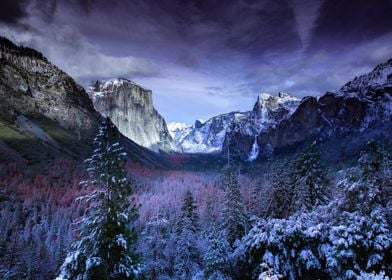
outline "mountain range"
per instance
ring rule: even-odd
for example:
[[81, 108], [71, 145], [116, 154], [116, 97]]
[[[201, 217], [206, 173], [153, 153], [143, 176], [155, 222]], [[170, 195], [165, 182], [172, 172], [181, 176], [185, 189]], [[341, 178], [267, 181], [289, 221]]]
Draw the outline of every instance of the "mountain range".
[[241, 159], [251, 161], [297, 148], [312, 142], [324, 143], [332, 140], [343, 139], [350, 135], [365, 135], [377, 131], [390, 139], [392, 108], [392, 59], [379, 65], [369, 73], [355, 78], [334, 92], [328, 92], [318, 97], [306, 97], [301, 100], [286, 93], [280, 92], [276, 96], [266, 93], [259, 94], [252, 110], [245, 112], [234, 112], [218, 115], [204, 122], [198, 120], [192, 125], [174, 123], [167, 125], [164, 119], [153, 106], [152, 92], [124, 78], [118, 78], [92, 83], [87, 91], [71, 77], [50, 62], [38, 51], [17, 45], [5, 38], [0, 38], [0, 149], [2, 158], [23, 162], [46, 160], [60, 155], [70, 157], [83, 158], [89, 151], [89, 145], [103, 117], [109, 117], [122, 135], [121, 140], [136, 159], [143, 163], [154, 165], [173, 155], [180, 153], [219, 154], [229, 149], [237, 153]]
[[220, 152], [226, 135], [228, 131], [236, 131], [245, 135], [254, 136], [259, 134], [264, 130], [275, 125], [291, 115], [296, 109], [300, 102], [298, 98], [291, 96], [287, 93], [279, 92], [276, 96], [266, 93], [262, 93], [258, 95], [256, 103], [254, 105], [253, 110], [245, 112], [233, 112], [219, 115], [211, 118], [205, 122], [202, 122], [197, 120], [193, 126], [188, 126], [184, 124], [180, 124], [172, 123], [169, 128], [177, 144], [184, 153], [201, 153]]
[[392, 113], [392, 58], [386, 62], [377, 66], [369, 73], [356, 77], [334, 92], [328, 92], [319, 97], [305, 97], [294, 112], [287, 118], [261, 132], [256, 138], [256, 143], [253, 137], [239, 131], [233, 131], [227, 134], [223, 145], [223, 149], [231, 148], [239, 151], [241, 158], [246, 158], [255, 142], [263, 155], [286, 151], [308, 143], [317, 142], [322, 143], [334, 140], [344, 141], [348, 139], [352, 142], [353, 135], [357, 135], [359, 142], [366, 139], [368, 135], [375, 133], [379, 139], [391, 139]]

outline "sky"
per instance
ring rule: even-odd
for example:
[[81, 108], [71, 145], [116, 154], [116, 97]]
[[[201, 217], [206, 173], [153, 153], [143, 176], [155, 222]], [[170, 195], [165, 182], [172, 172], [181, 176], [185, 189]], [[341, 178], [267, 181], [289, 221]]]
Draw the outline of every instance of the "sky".
[[0, 35], [5, 36], [17, 43], [32, 47], [42, 52], [47, 58], [85, 86], [96, 80], [125, 77], [152, 91], [154, 106], [168, 122], [181, 122], [192, 123], [197, 119], [205, 120], [221, 113], [251, 110], [259, 93], [266, 92], [273, 94], [283, 91], [299, 97], [320, 95], [337, 89], [356, 76], [367, 72], [392, 57], [392, 0], [200, 0], [78, 0], [0, 0]]

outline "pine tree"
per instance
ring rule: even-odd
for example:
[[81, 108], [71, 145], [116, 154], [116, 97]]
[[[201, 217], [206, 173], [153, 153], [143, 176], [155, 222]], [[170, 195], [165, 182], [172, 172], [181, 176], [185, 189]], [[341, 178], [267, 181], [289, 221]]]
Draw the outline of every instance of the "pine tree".
[[264, 183], [259, 182], [259, 183], [255, 185], [248, 188], [249, 190], [249, 204], [248, 208], [250, 213], [255, 216], [260, 216], [262, 211], [262, 197], [263, 197], [262, 193], [263, 185]]
[[204, 264], [205, 268], [204, 270], [204, 274], [207, 279], [216, 280], [231, 279], [228, 275], [229, 265], [229, 256], [230, 246], [224, 237], [222, 232], [217, 229], [218, 228], [213, 228], [210, 233], [208, 237], [208, 241], [209, 245], [207, 252], [204, 257]]
[[294, 187], [294, 193], [293, 202], [294, 210], [310, 210], [319, 205], [325, 204], [328, 200], [328, 190], [327, 188], [329, 183], [325, 168], [321, 161], [321, 155], [314, 145], [312, 145], [294, 161], [294, 168], [292, 176]]
[[367, 214], [377, 205], [387, 206], [392, 199], [392, 163], [390, 153], [382, 146], [371, 140], [368, 144], [366, 150], [362, 152], [359, 162], [359, 174], [357, 175], [353, 172], [351, 172], [349, 179], [341, 183], [341, 185], [346, 185], [346, 198], [342, 206], [346, 210], [352, 211], [359, 210]]
[[270, 181], [271, 187], [271, 192], [265, 208], [265, 216], [273, 218], [287, 218], [290, 214], [292, 210], [291, 208], [293, 195], [293, 187], [289, 177], [289, 164], [285, 163], [278, 166], [275, 166], [274, 171], [271, 175]]
[[94, 141], [95, 149], [92, 157], [86, 160], [88, 166], [87, 170], [90, 176], [90, 180], [80, 183], [86, 186], [95, 186], [94, 191], [80, 198], [87, 206], [82, 217], [74, 223], [78, 226], [79, 238], [72, 246], [72, 250], [68, 255], [62, 267], [60, 279], [134, 279], [139, 270], [138, 256], [132, 251], [136, 238], [136, 232], [134, 228], [130, 229], [130, 224], [138, 218], [138, 208], [132, 199], [131, 203], [129, 198], [133, 193], [131, 184], [127, 178], [127, 174], [124, 165], [127, 156], [117, 141], [118, 133], [109, 119], [106, 119], [99, 131]]
[[248, 225], [248, 217], [243, 203], [241, 197], [240, 189], [238, 179], [231, 167], [228, 167], [225, 172], [223, 180], [223, 184], [225, 189], [225, 197], [222, 216], [222, 228], [226, 235], [227, 240], [231, 246], [236, 240], [242, 238], [246, 232]]
[[158, 215], [149, 221], [146, 225], [146, 227], [143, 233], [143, 243], [145, 243], [144, 250], [145, 251], [143, 255], [146, 259], [145, 268], [144, 268], [149, 279], [153, 280], [158, 279], [162, 279], [162, 277], [167, 276], [168, 259], [165, 253], [168, 244], [169, 232], [169, 222], [162, 214], [158, 214]]
[[175, 272], [178, 279], [185, 279], [183, 280], [191, 279], [200, 269], [199, 263], [200, 263], [199, 257], [199, 253], [196, 241], [197, 241], [198, 225], [197, 221], [198, 217], [196, 211], [195, 201], [194, 200], [191, 192], [187, 191], [185, 195], [183, 205], [182, 205], [180, 218], [177, 227], [176, 254]]
[[205, 214], [203, 226], [202, 233], [203, 236], [208, 238], [210, 231], [216, 226], [218, 218], [218, 216], [215, 209], [214, 201], [216, 201], [216, 196], [212, 196], [211, 194], [207, 196], [206, 203]]

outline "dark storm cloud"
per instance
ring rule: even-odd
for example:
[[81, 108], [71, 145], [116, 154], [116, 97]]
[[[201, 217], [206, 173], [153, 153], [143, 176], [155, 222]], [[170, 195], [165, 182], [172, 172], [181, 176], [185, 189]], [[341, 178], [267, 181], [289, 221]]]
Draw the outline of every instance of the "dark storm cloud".
[[152, 9], [151, 14], [158, 22], [161, 20], [162, 11], [168, 18], [172, 18], [174, 25], [170, 30], [174, 30], [173, 37], [180, 36], [191, 44], [202, 44], [204, 40], [210, 41], [210, 47], [219, 52], [219, 48], [236, 50], [243, 53], [250, 53], [254, 55], [260, 55], [266, 50], [273, 48], [276, 50], [281, 50], [298, 47], [300, 46], [299, 36], [296, 32], [294, 23], [295, 19], [293, 10], [289, 2], [284, 0], [279, 2], [271, 0], [255, 2], [237, 1], [233, 0], [223, 1], [202, 1], [187, 1], [184, 8], [184, 1], [179, 1], [175, 4], [174, 1], [151, 1], [151, 5]]
[[326, 48], [340, 46], [347, 46], [347, 44], [355, 44], [371, 40], [388, 33], [392, 32], [392, 0], [386, 0], [366, 1], [350, 0], [326, 0], [321, 7], [319, 16], [316, 22], [316, 26], [313, 33], [312, 40], [312, 49]]
[[25, 11], [25, 7], [26, 1], [24, 0], [3, 0], [1, 1], [0, 16], [0, 22], [9, 23], [13, 24], [17, 23], [19, 19], [23, 18], [26, 14]]
[[38, 9], [36, 10], [40, 11], [40, 15], [39, 15], [45, 22], [49, 23], [53, 22], [57, 8], [57, 0], [42, 0], [40, 1], [36, 1], [33, 8]]
[[[273, 49], [277, 51], [288, 50], [301, 47], [301, 42], [296, 30], [294, 10], [290, 1], [283, 0], [278, 2], [273, 0], [257, 1], [241, 1], [229, 0], [225, 1], [203, 0], [193, 1], [171, 0], [154, 1], [150, 0], [144, 1], [108, 1], [97, 0], [93, 1], [75, 1], [79, 4], [73, 8], [88, 14], [96, 14], [96, 20], [81, 23], [81, 29], [92, 36], [98, 32], [110, 39], [121, 37], [123, 42], [131, 42], [135, 45], [164, 44], [163, 48], [170, 53], [181, 48], [199, 48], [195, 51], [200, 57], [208, 58], [212, 55], [218, 57], [228, 51], [233, 51], [260, 56], [263, 52]], [[114, 15], [108, 23], [103, 17], [98, 21], [98, 13]], [[179, 55], [184, 57], [184, 51]], [[63, 5], [67, 5], [63, 0]]]
[[89, 13], [92, 9], [93, 8], [96, 1], [94, 0], [77, 0], [72, 2], [74, 2], [74, 4], [79, 4], [86, 14], [90, 14]]

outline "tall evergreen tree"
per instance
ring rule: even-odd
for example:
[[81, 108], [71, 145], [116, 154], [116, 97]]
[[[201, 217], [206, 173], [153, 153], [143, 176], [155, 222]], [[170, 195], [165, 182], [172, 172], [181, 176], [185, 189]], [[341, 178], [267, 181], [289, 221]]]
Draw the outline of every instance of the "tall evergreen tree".
[[269, 198], [265, 207], [265, 217], [278, 218], [287, 218], [290, 214], [292, 210], [293, 186], [292, 182], [290, 181], [289, 174], [290, 170], [289, 164], [285, 163], [275, 166], [275, 170], [271, 175], [269, 180], [271, 185], [271, 192]]
[[168, 276], [168, 258], [165, 254], [168, 245], [169, 233], [169, 222], [162, 214], [158, 214], [146, 224], [146, 228], [143, 232], [144, 253], [143, 254], [146, 260], [145, 264], [144, 269], [148, 278], [152, 280], [161, 279]]
[[232, 167], [229, 166], [225, 171], [223, 180], [223, 184], [225, 189], [225, 197], [222, 215], [222, 228], [224, 231], [228, 241], [231, 246], [237, 239], [241, 239], [246, 232], [248, 225], [248, 216], [245, 210], [244, 205], [242, 201], [238, 179]]
[[183, 280], [191, 279], [196, 273], [200, 271], [200, 264], [199, 253], [197, 245], [198, 234], [198, 228], [196, 208], [195, 202], [191, 192], [187, 191], [185, 195], [183, 204], [181, 209], [181, 213], [179, 221], [177, 225], [176, 256], [175, 269], [175, 273], [178, 279], [185, 279]]
[[215, 227], [211, 229], [211, 231], [208, 237], [208, 242], [209, 244], [208, 249], [204, 257], [204, 274], [207, 279], [218, 280], [231, 279], [229, 276], [229, 270], [230, 262], [229, 258], [230, 246], [223, 235], [224, 234]]
[[138, 256], [132, 251], [136, 238], [136, 232], [134, 228], [130, 229], [130, 224], [138, 218], [138, 208], [133, 200], [128, 199], [133, 193], [131, 182], [127, 178], [127, 173], [125, 168], [126, 154], [117, 141], [118, 133], [114, 126], [107, 118], [99, 130], [94, 142], [95, 148], [92, 157], [86, 160], [88, 166], [87, 170], [90, 176], [89, 180], [82, 182], [83, 186], [94, 186], [94, 190], [90, 193], [79, 198], [87, 204], [84, 215], [74, 223], [78, 226], [79, 238], [72, 246], [72, 251], [68, 254], [61, 270], [60, 279], [134, 279], [138, 273], [139, 269]]
[[204, 221], [202, 231], [202, 235], [207, 238], [208, 238], [209, 234], [212, 229], [216, 227], [218, 220], [218, 216], [215, 208], [216, 196], [212, 196], [211, 194], [207, 196], [206, 200], [206, 204]]
[[390, 153], [382, 146], [372, 140], [367, 143], [367, 149], [363, 151], [359, 160], [359, 174], [351, 173], [349, 179], [340, 185], [346, 185], [346, 198], [342, 206], [346, 210], [352, 211], [359, 210], [365, 213], [369, 213], [375, 206], [380, 204], [384, 207], [391, 203], [392, 197], [392, 163]]
[[321, 155], [314, 145], [312, 145], [307, 149], [295, 160], [293, 168], [294, 168], [292, 176], [294, 187], [294, 193], [293, 202], [294, 210], [310, 210], [316, 206], [321, 205], [326, 203], [328, 199], [328, 188], [329, 182], [327, 178], [326, 170], [321, 161]]
[[248, 199], [248, 209], [251, 214], [257, 216], [261, 216], [262, 212], [263, 204], [262, 200], [263, 196], [262, 189], [263, 191], [264, 183], [266, 182], [262, 181], [264, 182], [260, 182], [253, 186], [248, 187], [249, 198]]

